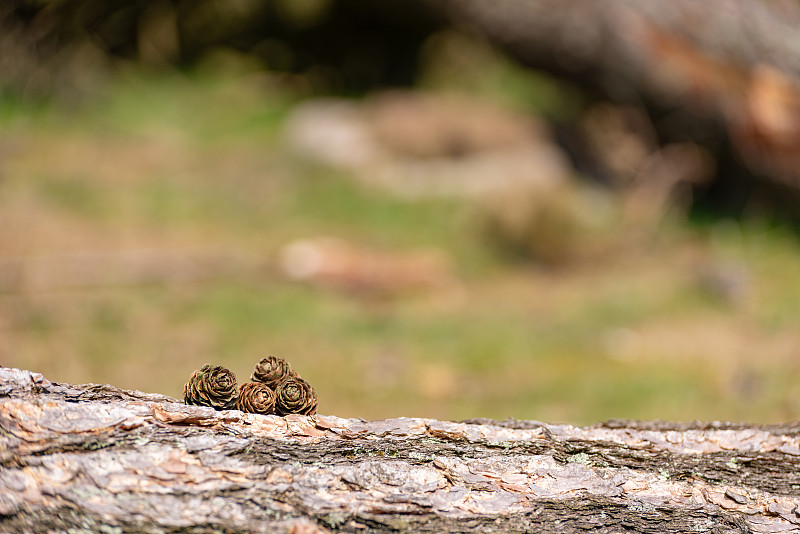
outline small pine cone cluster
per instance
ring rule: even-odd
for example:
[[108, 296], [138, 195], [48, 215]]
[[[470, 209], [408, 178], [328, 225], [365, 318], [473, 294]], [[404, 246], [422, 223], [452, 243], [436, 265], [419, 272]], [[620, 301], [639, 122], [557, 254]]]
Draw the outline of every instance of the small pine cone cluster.
[[260, 360], [255, 366], [254, 371], [251, 377], [252, 383], [261, 384], [273, 391], [275, 396], [274, 413], [281, 415], [295, 414], [312, 415], [316, 413], [317, 405], [317, 396], [313, 387], [293, 370], [287, 361], [273, 356], [269, 356]]
[[236, 377], [225, 367], [205, 365], [198, 371], [194, 372], [189, 381], [184, 387], [184, 403], [192, 405], [210, 406], [219, 410], [236, 408], [245, 412], [269, 415], [270, 414], [284, 415], [293, 414], [312, 415], [316, 413], [318, 401], [314, 388], [295, 371], [291, 367], [287, 361], [273, 356], [269, 356], [260, 360], [255, 366], [250, 382], [244, 383], [237, 389]]

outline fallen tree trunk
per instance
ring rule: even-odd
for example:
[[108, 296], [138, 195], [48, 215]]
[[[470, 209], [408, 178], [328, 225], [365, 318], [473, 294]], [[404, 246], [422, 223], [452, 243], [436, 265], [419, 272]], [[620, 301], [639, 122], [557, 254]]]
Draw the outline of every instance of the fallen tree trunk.
[[474, 29], [524, 64], [569, 79], [602, 98], [625, 105], [647, 108], [662, 142], [695, 142], [705, 146], [716, 156], [720, 167], [717, 185], [733, 203], [744, 204], [754, 192], [776, 206], [788, 201], [794, 207], [800, 198], [800, 31], [800, 4], [776, 0], [723, 0], [715, 2], [640, 0], [420, 0], [444, 13], [450, 20]]
[[117, 389], [107, 385], [69, 385], [50, 382], [38, 374], [0, 367], [0, 531], [191, 532], [585, 532], [800, 532], [800, 425], [692, 424], [616, 421], [584, 428], [527, 421], [466, 421], [461, 423], [409, 418], [367, 422], [330, 416], [265, 416], [184, 405], [166, 396]]

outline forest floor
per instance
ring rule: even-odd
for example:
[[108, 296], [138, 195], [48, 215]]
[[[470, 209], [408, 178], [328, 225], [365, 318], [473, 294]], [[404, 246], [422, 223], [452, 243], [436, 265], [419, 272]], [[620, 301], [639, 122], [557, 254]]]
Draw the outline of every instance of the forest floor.
[[[613, 418], [777, 421], [797, 418], [800, 408], [800, 243], [790, 231], [758, 217], [698, 222], [676, 213], [665, 219], [648, 245], [598, 259], [553, 268], [505, 258], [482, 232], [474, 203], [458, 197], [407, 198], [364, 185], [345, 173], [305, 160], [287, 149], [282, 128], [297, 99], [260, 74], [198, 74], [124, 75], [93, 102], [69, 106], [0, 100], [0, 364], [40, 372], [52, 380], [76, 383], [94, 382], [178, 396], [190, 373], [205, 363], [226, 365], [245, 381], [255, 361], [266, 355], [284, 356], [318, 389], [321, 413], [349, 417], [516, 418], [582, 424]], [[288, 243], [325, 237], [338, 239], [357, 280], [333, 283], [308, 283], [288, 277], [282, 259]], [[360, 281], [359, 260], [375, 267]]]

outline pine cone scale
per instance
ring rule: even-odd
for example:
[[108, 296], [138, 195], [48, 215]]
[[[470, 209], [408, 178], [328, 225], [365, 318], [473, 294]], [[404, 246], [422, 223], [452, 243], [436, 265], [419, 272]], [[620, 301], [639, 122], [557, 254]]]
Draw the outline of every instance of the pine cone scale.
[[298, 377], [289, 377], [280, 383], [276, 391], [276, 410], [278, 414], [283, 415], [293, 414], [310, 415], [316, 414], [317, 404], [317, 394], [311, 385], [303, 379]]
[[221, 366], [213, 366], [206, 364], [199, 370], [194, 372], [184, 387], [184, 402], [189, 405], [209, 406], [219, 410], [235, 408], [237, 397], [237, 387], [236, 378], [230, 370]]
[[276, 396], [274, 391], [268, 385], [258, 382], [249, 382], [241, 385], [237, 402], [237, 407], [240, 411], [267, 415], [275, 413], [275, 406]]
[[260, 360], [255, 366], [254, 371], [251, 377], [251, 381], [264, 383], [276, 390], [279, 383], [286, 378], [299, 376], [291, 367], [286, 360], [273, 356], [269, 356]]

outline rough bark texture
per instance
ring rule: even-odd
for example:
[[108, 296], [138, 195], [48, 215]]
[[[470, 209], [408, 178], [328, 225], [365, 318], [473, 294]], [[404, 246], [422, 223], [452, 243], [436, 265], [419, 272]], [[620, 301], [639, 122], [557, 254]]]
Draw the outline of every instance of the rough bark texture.
[[277, 417], [183, 405], [172, 398], [100, 385], [57, 384], [28, 371], [0, 367], [0, 531], [9, 532], [343, 532], [800, 532], [800, 424], [761, 426], [741, 424], [614, 421], [585, 428], [528, 421], [475, 421], [455, 422], [408, 418], [368, 422], [322, 415]]

